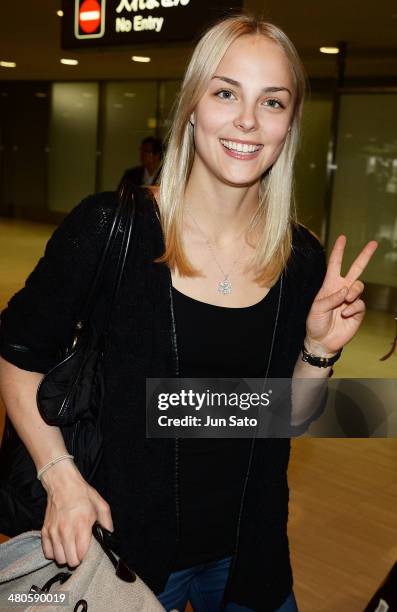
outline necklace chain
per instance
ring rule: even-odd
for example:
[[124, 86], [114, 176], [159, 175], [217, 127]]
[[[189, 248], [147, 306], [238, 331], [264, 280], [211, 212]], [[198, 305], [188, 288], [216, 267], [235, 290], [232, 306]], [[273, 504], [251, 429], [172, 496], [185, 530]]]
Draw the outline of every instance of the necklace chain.
[[[211, 242], [200, 227], [192, 213], [190, 208], [188, 205], [187, 210], [194, 223], [199, 231], [203, 237], [211, 253], [213, 258], [219, 269], [224, 278], [218, 284], [218, 292], [224, 295], [229, 295], [232, 291], [232, 285], [230, 279], [230, 275], [232, 271], [240, 259], [246, 245], [245, 241], [242, 247], [238, 254], [237, 258], [233, 261], [230, 269], [228, 273], [225, 272], [220, 263], [215, 253], [214, 248]], [[240, 233], [238, 237], [248, 229], [249, 223], [246, 228]]]

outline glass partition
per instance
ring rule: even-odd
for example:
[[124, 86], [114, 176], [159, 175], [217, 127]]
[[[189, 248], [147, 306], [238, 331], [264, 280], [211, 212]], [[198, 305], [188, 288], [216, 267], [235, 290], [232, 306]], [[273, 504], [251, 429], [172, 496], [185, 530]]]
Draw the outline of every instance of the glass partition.
[[159, 107], [160, 125], [159, 135], [164, 140], [168, 133], [171, 123], [172, 113], [174, 106], [181, 84], [181, 80], [175, 80], [171, 81], [163, 81], [160, 85]]
[[305, 102], [302, 120], [302, 132], [300, 149], [297, 156], [296, 169], [295, 192], [298, 216], [298, 220], [312, 230], [319, 237], [323, 239], [324, 235], [326, 176], [327, 153], [331, 127], [332, 107], [333, 102], [331, 94], [319, 94], [314, 94]]
[[146, 136], [156, 136], [156, 122], [157, 85], [156, 81], [121, 81], [119, 82], [107, 82], [104, 86], [104, 103], [102, 122], [102, 149], [100, 161], [99, 187], [101, 191], [116, 189], [121, 178], [126, 169], [140, 164], [140, 143]]
[[52, 84], [50, 122], [48, 186], [48, 208], [54, 211], [67, 212], [77, 204], [82, 198], [95, 191], [97, 133], [98, 111], [98, 83], [88, 82], [65, 82]]
[[341, 97], [340, 115], [338, 132], [337, 163], [334, 185], [330, 231], [329, 250], [339, 233], [345, 233], [348, 239], [345, 262], [350, 263], [361, 248], [370, 239], [379, 240], [379, 249], [363, 275], [363, 280], [371, 283], [397, 287], [397, 94], [381, 93], [368, 94], [346, 94]]

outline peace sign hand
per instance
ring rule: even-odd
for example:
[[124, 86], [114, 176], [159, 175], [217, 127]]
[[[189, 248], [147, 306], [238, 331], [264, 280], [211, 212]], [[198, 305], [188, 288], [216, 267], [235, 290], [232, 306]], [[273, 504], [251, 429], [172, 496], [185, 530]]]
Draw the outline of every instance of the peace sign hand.
[[365, 304], [360, 298], [365, 285], [358, 279], [370, 261], [378, 245], [376, 241], [370, 241], [356, 258], [345, 277], [340, 276], [346, 240], [345, 235], [340, 235], [337, 239], [332, 250], [323, 284], [315, 298], [306, 321], [306, 336], [305, 345], [308, 351], [321, 356], [332, 356], [351, 340], [358, 330], [364, 318], [365, 312]]

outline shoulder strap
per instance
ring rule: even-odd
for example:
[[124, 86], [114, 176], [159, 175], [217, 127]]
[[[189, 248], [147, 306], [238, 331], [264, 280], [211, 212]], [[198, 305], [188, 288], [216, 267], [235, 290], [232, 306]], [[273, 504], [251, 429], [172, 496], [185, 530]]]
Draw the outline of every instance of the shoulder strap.
[[120, 249], [118, 259], [112, 297], [110, 302], [110, 306], [108, 310], [107, 317], [103, 331], [106, 335], [108, 331], [113, 308], [117, 300], [121, 284], [127, 258], [130, 247], [132, 235], [132, 230], [135, 217], [136, 208], [135, 193], [132, 185], [128, 186], [122, 185], [122, 195], [120, 196], [121, 204], [123, 208], [123, 217], [125, 222], [125, 226]]
[[123, 231], [117, 264], [114, 274], [114, 279], [113, 292], [107, 317], [106, 326], [110, 319], [111, 312], [119, 291], [126, 260], [131, 240], [133, 223], [135, 216], [135, 199], [133, 187], [126, 182], [123, 182], [118, 192], [118, 202], [111, 225], [95, 275], [85, 305], [83, 306], [77, 327], [81, 328], [84, 322], [88, 320], [91, 316], [102, 284], [104, 279], [104, 271], [116, 244], [118, 235]]

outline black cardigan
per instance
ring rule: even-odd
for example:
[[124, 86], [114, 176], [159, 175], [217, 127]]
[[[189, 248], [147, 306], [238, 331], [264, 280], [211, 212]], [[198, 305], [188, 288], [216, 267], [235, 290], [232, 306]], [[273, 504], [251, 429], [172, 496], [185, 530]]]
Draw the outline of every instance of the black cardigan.
[[[93, 484], [110, 504], [115, 530], [119, 538], [118, 551], [157, 594], [163, 590], [175, 559], [179, 524], [178, 441], [171, 439], [146, 439], [145, 434], [145, 377], [175, 376], [177, 371], [170, 271], [166, 265], [154, 263], [164, 248], [161, 228], [151, 200], [139, 189], [134, 235], [119, 300], [113, 315], [111, 341], [105, 359], [106, 392], [105, 397], [104, 454], [97, 480]], [[45, 372], [56, 363], [59, 348], [67, 346], [95, 271], [116, 204], [116, 196], [112, 191], [88, 197], [72, 210], [48, 242], [44, 255], [26, 281], [25, 287], [12, 298], [1, 316], [0, 335], [0, 354], [8, 361], [25, 370]], [[287, 471], [290, 449], [290, 439], [271, 439], [255, 440], [242, 508], [236, 544], [236, 552], [224, 599], [264, 612], [276, 610], [291, 592], [292, 582], [287, 533], [288, 497]], [[325, 271], [325, 257], [323, 248], [314, 236], [301, 225], [293, 229], [293, 251], [285, 271], [279, 323], [269, 377], [291, 377], [305, 336], [305, 321], [313, 299], [322, 283]], [[105, 305], [109, 294], [104, 287], [102, 306], [98, 304], [98, 312]]]

